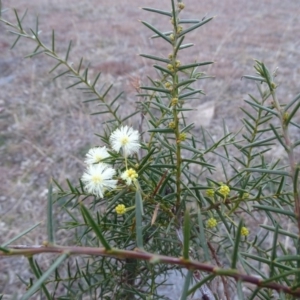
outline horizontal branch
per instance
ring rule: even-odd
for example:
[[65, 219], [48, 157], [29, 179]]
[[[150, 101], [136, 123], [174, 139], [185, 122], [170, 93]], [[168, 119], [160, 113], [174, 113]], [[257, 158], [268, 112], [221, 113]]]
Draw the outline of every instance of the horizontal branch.
[[296, 289], [273, 282], [271, 282], [269, 278], [265, 283], [262, 279], [253, 276], [241, 273], [233, 269], [224, 269], [211, 265], [192, 260], [186, 260], [182, 258], [171, 257], [160, 255], [158, 255], [136, 249], [132, 251], [128, 250], [113, 249], [107, 250], [103, 248], [69, 246], [50, 246], [45, 245], [31, 246], [25, 246], [20, 245], [3, 248], [0, 251], [0, 257], [9, 256], [32, 256], [38, 254], [55, 253], [73, 255], [83, 255], [104, 256], [113, 257], [121, 259], [132, 258], [147, 261], [151, 263], [162, 263], [182, 266], [188, 269], [201, 270], [219, 276], [224, 276], [231, 277], [237, 280], [250, 283], [262, 288], [268, 288], [281, 292], [279, 291], [295, 296], [300, 297], [300, 288]]

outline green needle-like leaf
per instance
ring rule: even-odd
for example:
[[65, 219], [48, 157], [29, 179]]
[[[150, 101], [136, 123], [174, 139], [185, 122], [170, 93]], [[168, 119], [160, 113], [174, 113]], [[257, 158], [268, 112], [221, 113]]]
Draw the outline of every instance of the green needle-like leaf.
[[299, 195], [299, 189], [298, 184], [300, 169], [300, 165], [297, 165], [295, 169], [295, 173], [293, 177], [293, 188], [294, 186], [293, 190], [295, 195]]
[[245, 75], [241, 77], [244, 78], [256, 81], [263, 82], [268, 82], [262, 77], [260, 77], [248, 75]]
[[270, 259], [271, 262], [270, 267], [269, 277], [271, 278], [272, 277], [275, 275], [275, 268], [274, 263], [277, 257], [277, 246], [278, 232], [279, 228], [278, 223], [275, 228], [275, 231], [273, 237], [272, 251]]
[[150, 24], [146, 22], [142, 21], [140, 22], [143, 24], [158, 35], [159, 36], [165, 40], [169, 43], [172, 44], [172, 42], [165, 34], [161, 32]]
[[292, 261], [290, 262], [300, 261], [300, 255], [284, 255], [286, 256], [282, 256], [276, 257], [276, 261], [279, 262], [285, 262]]
[[178, 71], [179, 69], [180, 71], [192, 68], [196, 68], [197, 67], [207, 65], [215, 63], [213, 62], [210, 61], [206, 62], [202, 62], [185, 65], [181, 65], [183, 66], [178, 67]]
[[142, 229], [143, 231], [142, 224], [143, 206], [142, 196], [140, 191], [139, 188], [136, 192], [135, 196], [136, 214], [135, 213], [136, 219], [136, 240], [137, 246], [139, 249], [143, 249], [143, 234]]
[[291, 211], [284, 210], [283, 208], [279, 208], [271, 206], [263, 205], [253, 205], [253, 209], [254, 208], [258, 209], [258, 211], [264, 210], [266, 211], [273, 212], [277, 214], [280, 214], [289, 216], [295, 218], [295, 213]]
[[18, 26], [21, 32], [23, 32], [22, 24], [20, 20], [16, 9], [14, 9], [14, 11], [18, 24]]
[[189, 259], [189, 251], [190, 233], [191, 227], [190, 220], [190, 216], [188, 211], [186, 210], [184, 215], [184, 219], [183, 236], [183, 258], [187, 260]]
[[175, 56], [177, 56], [177, 54], [181, 46], [183, 41], [185, 38], [185, 36], [182, 36], [177, 42], [175, 50], [173, 54]]
[[234, 246], [232, 255], [231, 266], [232, 269], [236, 269], [237, 267], [238, 258], [239, 254], [239, 246], [241, 238], [241, 230], [243, 226], [243, 220], [240, 220], [239, 225], [238, 225], [236, 233]]
[[22, 297], [21, 300], [33, 299], [31, 297], [43, 284], [46, 280], [59, 266], [68, 256], [68, 254], [66, 253], [64, 253], [56, 259], [56, 260], [50, 267], [30, 288]]
[[184, 35], [189, 32], [190, 32], [203, 25], [207, 23], [213, 19], [213, 17], [209, 17], [211, 18], [206, 19], [199, 23], [197, 23], [193, 26], [192, 26], [187, 29], [182, 31], [178, 36], [179, 37], [183, 36]]
[[[291, 121], [295, 114], [296, 114], [300, 107], [300, 101], [298, 101], [296, 105], [293, 109], [288, 115], [288, 116], [285, 121], [285, 124], [288, 125]], [[298, 100], [300, 97], [300, 95], [299, 97]]]
[[289, 108], [295, 104], [295, 103], [299, 103], [299, 101], [298, 101], [300, 98], [300, 94], [298, 94], [293, 100], [284, 107], [284, 111], [287, 112]]
[[216, 275], [214, 274], [210, 274], [199, 282], [188, 291], [188, 295], [190, 295], [194, 293], [205, 284], [205, 283], [210, 281], [214, 279]]
[[189, 270], [186, 275], [182, 291], [181, 295], [180, 300], [186, 300], [188, 295], [188, 291], [190, 284], [193, 274], [193, 271], [191, 270]]
[[174, 130], [167, 128], [154, 128], [156, 129], [152, 129], [148, 130], [148, 132], [152, 132], [165, 133], [174, 133]]
[[54, 228], [53, 211], [53, 202], [52, 183], [49, 184], [48, 194], [47, 213], [47, 229], [48, 241], [50, 244], [54, 244], [55, 242]]
[[202, 22], [198, 19], [180, 19], [179, 22], [179, 24], [194, 24]]
[[164, 73], [166, 73], [170, 75], [171, 76], [174, 74], [169, 70], [158, 65], [153, 65], [153, 67], [163, 72]]
[[[183, 94], [182, 93], [179, 97], [179, 99], [183, 99], [193, 95], [198, 94], [198, 93], [203, 94], [203, 91], [198, 89], [199, 90], [194, 90], [190, 92]], [[188, 100], [187, 98], [186, 100]]]
[[261, 140], [256, 141], [252, 143], [250, 143], [240, 149], [243, 150], [248, 148], [259, 147], [273, 145], [274, 145], [274, 143], [270, 143], [270, 141], [273, 141], [277, 139], [276, 137], [273, 137], [269, 138]]
[[260, 109], [268, 112], [276, 116], [278, 116], [278, 114], [274, 109], [266, 107], [254, 102], [248, 100], [244, 100], [245, 102], [254, 107], [256, 107]]
[[204, 260], [206, 261], [210, 261], [210, 257], [205, 234], [204, 228], [201, 211], [200, 206], [198, 206], [197, 216], [198, 216], [199, 233], [199, 237], [202, 249], [203, 249], [204, 255]]
[[[38, 279], [42, 276], [42, 272], [37, 262], [35, 261], [34, 261], [33, 257], [30, 257], [28, 258], [29, 264], [36, 278]], [[43, 290], [45, 295], [48, 300], [51, 300], [51, 296], [46, 286], [42, 283], [41, 286], [42, 290]]]
[[[289, 231], [281, 229], [279, 229], [278, 232], [279, 233], [283, 235], [284, 236], [288, 236], [294, 239], [297, 239], [298, 238], [297, 234], [292, 233]], [[261, 225], [259, 226], [265, 229], [270, 231], [275, 232], [275, 228], [271, 226], [265, 225]]]
[[286, 176], [290, 176], [288, 172], [277, 170], [262, 169], [256, 168], [247, 168], [245, 169], [244, 170], [244, 171], [251, 172], [255, 172], [267, 174], [279, 175]]
[[69, 55], [71, 49], [72, 43], [72, 39], [69, 43], [65, 58], [65, 61], [68, 61]]
[[68, 73], [70, 73], [70, 70], [67, 70], [63, 72], [54, 77], [53, 80], [54, 80]]
[[244, 298], [244, 293], [242, 285], [242, 281], [240, 280], [238, 280], [237, 285], [237, 292], [238, 298], [239, 300], [243, 300]]
[[187, 79], [189, 80], [185, 80], [177, 84], [177, 87], [182, 87], [180, 86], [188, 85], [196, 81], [196, 79]]
[[14, 42], [10, 48], [11, 49], [13, 49], [20, 39], [21, 37], [21, 35], [19, 35]]
[[287, 146], [280, 135], [277, 131], [273, 124], [270, 124], [270, 127], [274, 133], [277, 139], [287, 152], [289, 151], [288, 147]]
[[144, 7], [141, 9], [148, 11], [164, 15], [169, 16], [167, 17], [172, 17], [172, 14], [169, 12], [156, 9], [145, 7]]
[[81, 212], [88, 224], [89, 225], [91, 226], [96, 235], [99, 239], [106, 250], [111, 250], [111, 246], [109, 244], [106, 240], [102, 233], [98, 224], [97, 224], [92, 216], [86, 207], [81, 203]]
[[140, 56], [150, 59], [157, 60], [155, 61], [159, 61], [169, 64], [170, 62], [170, 60], [169, 59], [161, 58], [156, 56], [145, 54], [140, 54]]
[[10, 250], [1, 246], [0, 247], [0, 251], [4, 252], [5, 253], [9, 253], [10, 251]]
[[193, 43], [190, 43], [181, 45], [180, 46], [178, 50], [182, 50], [193, 46], [195, 45]]
[[77, 85], [82, 83], [81, 79], [80, 81], [76, 82], [75, 83], [70, 85], [67, 87], [65, 88], [68, 89], [69, 89]]
[[40, 222], [38, 222], [38, 223], [28, 229], [27, 229], [16, 236], [3, 244], [0, 246], [4, 248], [12, 243], [18, 239], [22, 237], [34, 229], [42, 223]]
[[163, 93], [168, 94], [172, 93], [169, 91], [171, 90], [159, 88], [153, 87], [141, 86], [140, 88], [145, 90], [149, 90]]

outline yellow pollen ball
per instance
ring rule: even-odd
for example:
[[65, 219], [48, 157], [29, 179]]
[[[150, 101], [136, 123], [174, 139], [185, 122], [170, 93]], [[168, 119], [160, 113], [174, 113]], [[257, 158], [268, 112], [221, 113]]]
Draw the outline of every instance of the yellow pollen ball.
[[248, 236], [249, 235], [249, 231], [246, 227], [242, 227], [241, 230], [241, 235], [244, 236]]
[[230, 192], [230, 188], [226, 185], [221, 185], [219, 189], [219, 193], [223, 195], [225, 198], [228, 194], [229, 195]]
[[214, 196], [214, 190], [212, 189], [208, 189], [206, 192], [207, 196], [212, 197]]
[[213, 228], [217, 226], [217, 220], [214, 218], [210, 218], [209, 220], [208, 218], [207, 225], [208, 228]]
[[120, 204], [116, 206], [115, 210], [117, 214], [121, 214], [120, 215], [125, 213], [126, 212], [126, 208], [125, 205], [121, 204]]

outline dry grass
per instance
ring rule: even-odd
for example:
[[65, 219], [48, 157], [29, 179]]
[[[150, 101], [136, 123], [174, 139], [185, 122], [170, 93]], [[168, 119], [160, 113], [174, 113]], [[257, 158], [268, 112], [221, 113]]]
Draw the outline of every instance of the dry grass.
[[[101, 116], [90, 117], [89, 113], [94, 111], [95, 105], [82, 105], [83, 96], [73, 90], [64, 90], [68, 83], [65, 79], [53, 82], [47, 72], [51, 69], [53, 62], [48, 58], [22, 59], [34, 48], [24, 41], [19, 43], [13, 51], [8, 50], [14, 38], [6, 32], [5, 27], [0, 24], [0, 84], [1, 88], [0, 101], [0, 178], [1, 183], [0, 204], [0, 243], [6, 241], [35, 223], [45, 221], [45, 211], [47, 186], [52, 176], [62, 183], [66, 177], [76, 181], [83, 171], [82, 160], [86, 150], [92, 145], [97, 145], [100, 141], [92, 133], [101, 132]], [[216, 64], [206, 70], [210, 74], [215, 75], [216, 79], [199, 82], [199, 86], [205, 90], [207, 95], [201, 98], [199, 103], [211, 101], [215, 104], [215, 113], [210, 127], [216, 135], [221, 129], [221, 119], [226, 118], [229, 128], [236, 129], [239, 125], [239, 107], [243, 105], [242, 100], [249, 91], [253, 90], [253, 85], [241, 79], [241, 75], [252, 73], [253, 58], [261, 59], [273, 68], [279, 67], [278, 82], [282, 84], [278, 97], [289, 100], [299, 92], [299, 81], [300, 41], [297, 36], [300, 28], [300, 7], [298, 1], [265, 0], [237, 1], [231, 0], [213, 1], [186, 0], [187, 7], [184, 13], [186, 17], [202, 18], [205, 14], [217, 16], [214, 21], [189, 36], [189, 41], [193, 41], [197, 46], [183, 52], [181, 58], [182, 62], [215, 60]], [[164, 57], [169, 52], [165, 44], [158, 40], [148, 40], [149, 31], [138, 22], [139, 18], [162, 27], [168, 24], [168, 20], [162, 23], [159, 16], [142, 11], [138, 7], [149, 6], [159, 8], [169, 7], [169, 0], [115, 1], [107, 1], [35, 0], [29, 1], [13, 0], [3, 0], [3, 7], [15, 7], [22, 11], [29, 9], [27, 26], [33, 26], [35, 15], [39, 15], [44, 41], [50, 41], [51, 28], [56, 29], [58, 49], [65, 52], [69, 38], [73, 40], [73, 51], [70, 59], [76, 63], [82, 55], [86, 58], [86, 64], [91, 63], [91, 75], [103, 71], [102, 82], [115, 83], [115, 95], [121, 90], [126, 91], [122, 100], [127, 111], [135, 108], [134, 88], [129, 84], [132, 78], [140, 78], [141, 82], [146, 82], [146, 74], [151, 73], [151, 62], [138, 57], [137, 53], [159, 54]], [[17, 290], [21, 293], [26, 289], [19, 284], [16, 274], [22, 270], [22, 276], [28, 276], [26, 259], [13, 259], [0, 260], [0, 291], [8, 295]], [[25, 244], [40, 244], [46, 237], [43, 223], [39, 228], [19, 242]], [[60, 236], [65, 237], [64, 233], [60, 231]], [[13, 15], [9, 13], [11, 20]]]

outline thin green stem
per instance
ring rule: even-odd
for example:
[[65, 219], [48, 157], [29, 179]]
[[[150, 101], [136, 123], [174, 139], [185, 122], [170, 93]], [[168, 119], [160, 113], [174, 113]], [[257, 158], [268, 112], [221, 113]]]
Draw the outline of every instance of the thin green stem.
[[[174, 129], [176, 145], [176, 202], [175, 206], [176, 210], [176, 213], [179, 213], [179, 209], [181, 205], [181, 161], [181, 151], [180, 126], [179, 121], [178, 112], [176, 108], [178, 104], [173, 103], [173, 115]], [[174, 39], [173, 44], [173, 49], [171, 63], [173, 67], [172, 85], [171, 104], [174, 99], [178, 99], [179, 95], [178, 82], [179, 84], [177, 70], [177, 45], [178, 41], [177, 26], [178, 21], [177, 15], [178, 17], [178, 11], [175, 11], [173, 15], [177, 16], [173, 21], [173, 35]]]

